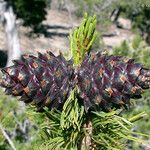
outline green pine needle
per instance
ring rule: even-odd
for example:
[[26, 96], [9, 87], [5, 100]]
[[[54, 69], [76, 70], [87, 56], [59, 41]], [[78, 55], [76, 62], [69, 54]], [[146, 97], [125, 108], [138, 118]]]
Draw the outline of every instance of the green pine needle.
[[87, 14], [85, 14], [84, 19], [79, 27], [74, 29], [73, 32], [71, 30], [70, 37], [70, 45], [71, 55], [74, 61], [74, 65], [80, 65], [83, 60], [85, 56], [85, 54], [89, 53], [90, 51], [90, 49], [96, 38], [96, 34], [97, 35], [95, 31], [96, 27], [97, 19], [96, 21], [96, 16], [90, 17], [88, 18]]

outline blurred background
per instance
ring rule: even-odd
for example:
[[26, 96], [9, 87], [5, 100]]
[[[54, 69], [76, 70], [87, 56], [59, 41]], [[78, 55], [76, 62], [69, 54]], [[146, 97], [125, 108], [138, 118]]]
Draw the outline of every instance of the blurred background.
[[[150, 67], [150, 0], [128, 0], [124, 1], [120, 0], [0, 0], [0, 67], [10, 66], [13, 59], [19, 59], [24, 54], [31, 54], [36, 55], [38, 51], [42, 53], [48, 51], [52, 51], [56, 56], [61, 51], [66, 57], [69, 49], [69, 33], [72, 28], [78, 26], [82, 19], [85, 12], [87, 12], [90, 16], [96, 14], [98, 23], [97, 28], [98, 36], [92, 48], [93, 51], [105, 51], [110, 54], [126, 56], [134, 59], [138, 62], [143, 63], [146, 67]], [[38, 127], [42, 121], [42, 116], [35, 119], [30, 113], [30, 111], [25, 111], [25, 106], [20, 102], [16, 101], [14, 97], [5, 96], [3, 89], [0, 89], [0, 150], [9, 150], [13, 149], [22, 150], [38, 149], [38, 145], [42, 145], [42, 140], [39, 134]], [[132, 131], [135, 131], [150, 134], [150, 90], [143, 94], [143, 97], [132, 103], [129, 110], [125, 110], [122, 115], [125, 116], [129, 116], [144, 111], [149, 115], [136, 124]], [[126, 148], [126, 150], [150, 150], [150, 144], [138, 144], [128, 141]], [[149, 138], [143, 140], [150, 142]]]

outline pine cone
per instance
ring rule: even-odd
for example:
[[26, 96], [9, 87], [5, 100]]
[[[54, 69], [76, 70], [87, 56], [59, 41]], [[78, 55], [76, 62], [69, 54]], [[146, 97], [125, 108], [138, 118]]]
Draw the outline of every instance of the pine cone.
[[130, 98], [140, 98], [142, 93], [143, 93], [143, 89], [145, 89], [149, 88], [150, 84], [150, 70], [143, 68], [142, 64], [135, 63], [133, 59], [129, 59], [119, 56], [111, 56], [103, 55], [100, 53], [96, 53], [98, 54], [91, 54], [91, 56], [86, 56], [78, 72], [77, 78], [78, 80], [78, 86], [80, 91], [80, 95], [84, 101], [85, 108], [88, 110], [89, 108], [100, 109], [107, 111], [111, 110], [111, 108], [125, 106], [130, 103]]
[[39, 53], [38, 57], [27, 55], [23, 57], [23, 60], [14, 60], [14, 66], [2, 69], [4, 76], [0, 86], [6, 87], [6, 93], [16, 96], [21, 96], [20, 100], [24, 101], [26, 103], [32, 102], [38, 107], [38, 111], [42, 110], [45, 105], [50, 109], [55, 108], [60, 109], [63, 105], [66, 100], [69, 96], [72, 89], [77, 85], [79, 89], [79, 96], [82, 100], [87, 111], [90, 109], [98, 110], [101, 109], [107, 111], [114, 107], [116, 108], [130, 104], [130, 98], [137, 98], [141, 97], [143, 90], [149, 88], [150, 84], [150, 70], [143, 68], [142, 64], [135, 63], [133, 59], [127, 59], [123, 57], [117, 56], [112, 56], [102, 55], [101, 53], [93, 54], [86, 56], [81, 66], [75, 69], [73, 66], [72, 61], [66, 61], [63, 56], [55, 56], [50, 52], [44, 55]]
[[44, 55], [40, 53], [38, 53], [38, 57], [36, 57], [29, 55], [24, 55], [22, 60], [14, 60], [14, 66], [8, 67], [1, 70], [5, 74], [1, 83], [1, 86], [6, 88], [6, 94], [8, 94], [16, 96], [21, 96], [20, 100], [26, 102], [24, 103], [29, 103], [31, 102], [37, 106], [38, 111], [42, 111], [44, 106], [46, 106], [51, 109], [52, 108], [59, 108], [61, 107], [68, 96], [72, 88], [72, 84], [71, 80], [73, 71], [72, 65], [73, 66], [71, 61], [66, 61], [62, 55], [60, 55], [56, 57], [50, 52], [48, 52], [48, 53]]

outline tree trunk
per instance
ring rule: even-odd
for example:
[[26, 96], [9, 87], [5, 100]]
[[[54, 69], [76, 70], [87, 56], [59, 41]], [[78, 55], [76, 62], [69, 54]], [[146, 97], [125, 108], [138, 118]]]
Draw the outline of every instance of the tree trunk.
[[7, 39], [8, 52], [8, 56], [7, 65], [8, 66], [12, 65], [12, 60], [17, 59], [19, 59], [21, 55], [19, 39], [18, 34], [16, 20], [16, 15], [14, 14], [12, 6], [7, 3], [6, 1], [2, 0], [0, 0], [0, 14], [1, 20], [3, 24], [5, 31]]

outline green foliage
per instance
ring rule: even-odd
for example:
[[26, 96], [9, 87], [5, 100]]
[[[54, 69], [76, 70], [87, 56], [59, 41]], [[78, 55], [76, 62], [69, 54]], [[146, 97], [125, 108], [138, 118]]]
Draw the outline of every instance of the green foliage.
[[127, 56], [129, 52], [129, 46], [127, 42], [128, 41], [124, 41], [122, 42], [120, 47], [115, 47], [113, 51], [113, 53], [114, 55]]
[[[93, 134], [92, 138], [93, 142], [96, 147], [97, 148], [102, 147], [102, 149], [112, 149], [116, 150], [123, 149], [124, 145], [125, 147], [125, 142], [126, 140], [130, 140], [135, 141], [141, 143], [139, 142], [145, 143], [143, 140], [132, 136], [132, 134], [137, 135], [146, 136], [147, 138], [147, 135], [142, 134], [134, 132], [134, 134], [131, 130], [133, 127], [133, 122], [138, 120], [145, 116], [145, 113], [141, 113], [137, 115], [134, 115], [134, 117], [127, 119], [124, 118], [119, 116], [118, 112], [114, 111], [108, 113], [100, 112], [93, 112], [92, 120], [93, 128]], [[114, 146], [115, 144], [115, 148]]]
[[142, 37], [140, 35], [136, 35], [138, 36], [135, 36], [132, 42], [132, 45], [133, 49], [138, 49], [138, 46], [139, 48], [141, 41], [142, 43]]
[[129, 1], [123, 1], [118, 5], [120, 5], [121, 13], [121, 14], [130, 19], [131, 19], [133, 28], [138, 29], [142, 32], [143, 36], [145, 33], [148, 37], [147, 36], [147, 41], [150, 42], [149, 33], [150, 35], [150, 30], [149, 26], [150, 22], [150, 14], [149, 16], [150, 10], [150, 4], [149, 0], [131, 0]]
[[146, 36], [146, 39], [149, 43], [150, 41], [150, 18], [150, 4], [149, 0], [132, 0], [128, 1], [112, 0], [109, 1], [105, 0], [75, 0], [73, 1], [77, 7], [77, 11], [76, 12], [77, 16], [82, 16], [84, 12], [88, 12], [88, 14], [92, 15], [96, 13], [98, 22], [100, 22], [101, 28], [100, 30], [104, 31], [105, 30], [110, 26], [111, 22], [111, 15], [114, 11], [115, 10], [119, 10], [118, 12], [118, 16], [122, 16], [128, 18], [132, 21], [132, 26], [135, 31], [137, 31], [137, 30], [141, 32], [142, 36]]
[[[1, 125], [2, 123], [5, 127], [9, 127], [10, 130], [13, 130], [14, 127], [16, 122], [14, 121], [16, 120], [12, 120], [11, 123], [10, 125], [10, 122], [7, 120], [11, 120], [12, 116], [13, 118], [13, 110], [14, 112], [17, 108], [17, 104], [15, 104], [12, 98], [10, 100], [9, 97], [1, 94], [0, 107], [0, 119]], [[4, 138], [2, 134], [0, 134], [0, 143], [1, 141], [0, 145], [1, 145], [5, 144], [3, 143], [5, 139]], [[12, 111], [10, 111], [10, 107], [12, 110]]]
[[136, 61], [141, 63], [145, 65], [145, 66], [149, 68], [150, 66], [150, 46], [143, 40], [142, 40], [141, 36], [138, 35], [136, 36], [135, 37], [131, 43], [126, 41], [124, 41], [119, 45], [121, 46], [114, 47], [112, 52], [110, 53], [116, 55], [125, 56], [135, 59]]
[[[14, 145], [17, 150], [23, 150], [32, 149], [32, 146], [36, 144], [37, 142], [40, 144], [41, 139], [39, 135], [38, 136], [38, 132], [37, 128], [34, 123], [35, 123], [35, 119], [33, 122], [30, 120], [28, 115], [26, 115], [26, 113], [21, 110], [19, 103], [17, 103], [16, 99], [9, 96], [5, 96], [1, 90], [0, 92], [0, 96], [1, 94], [0, 101], [0, 124], [6, 132], [12, 141]], [[1, 128], [0, 129], [0, 149], [7, 150], [11, 150], [11, 147], [3, 134]], [[27, 127], [29, 132], [20, 134], [21, 132], [19, 131], [20, 127], [20, 126], [25, 127], [24, 125], [25, 120], [26, 121], [30, 121], [27, 123], [29, 123], [26, 127]], [[39, 121], [39, 118], [38, 119]]]
[[[147, 93], [145, 93], [143, 97], [136, 102], [130, 109], [130, 111], [127, 111], [123, 112], [123, 116], [126, 117], [130, 118], [130, 117], [143, 111], [145, 111], [147, 115], [148, 116], [146, 116], [141, 120], [143, 121], [138, 121], [134, 123], [134, 128], [133, 128], [135, 132], [137, 132], [150, 135], [150, 117], [149, 119], [150, 114], [150, 110], [149, 106], [150, 102], [150, 96], [148, 91]], [[130, 147], [132, 147], [132, 149], [139, 150], [141, 150], [141, 143], [133, 142], [130, 141]], [[137, 137], [141, 137], [147, 142], [148, 139], [149, 141], [149, 137], [143, 137], [139, 135], [137, 135]], [[149, 145], [148, 142], [147, 145]]]
[[[135, 141], [141, 143], [146, 143], [145, 141], [139, 138], [133, 137], [132, 134], [136, 135], [137, 136], [143, 136], [147, 137], [147, 135], [139, 133], [133, 132], [130, 130], [132, 129], [134, 124], [132, 122], [136, 121], [142, 118], [147, 114], [143, 113], [140, 113], [137, 115], [132, 116], [132, 118], [126, 119], [122, 117], [119, 116], [119, 112], [113, 111], [108, 113], [102, 112], [94, 112], [93, 111], [91, 115], [90, 114], [92, 130], [93, 128], [92, 134], [89, 134], [88, 127], [87, 128], [83, 125], [88, 121], [83, 119], [88, 115], [84, 112], [83, 114], [82, 106], [78, 105], [76, 107], [72, 108], [72, 103], [75, 107], [75, 104], [78, 102], [71, 98], [75, 93], [75, 91], [73, 91], [71, 96], [67, 101], [66, 105], [64, 108], [62, 114], [61, 112], [56, 110], [50, 111], [46, 110], [46, 115], [44, 123], [41, 125], [41, 129], [43, 130], [45, 134], [41, 134], [44, 140], [41, 149], [44, 147], [48, 149], [52, 149], [56, 150], [60, 148], [65, 150], [69, 150], [71, 149], [75, 150], [80, 149], [82, 142], [83, 138], [88, 135], [92, 140], [92, 147], [96, 149], [123, 149], [127, 140], [130, 140]], [[71, 111], [70, 112], [74, 111], [76, 109], [80, 110], [78, 115], [73, 115], [77, 113], [76, 112], [67, 114], [69, 118], [65, 117], [66, 106]], [[73, 123], [71, 121], [72, 119]], [[64, 119], [59, 119], [62, 118]]]
[[80, 130], [83, 120], [84, 108], [84, 107], [79, 105], [77, 97], [76, 98], [77, 92], [77, 88], [75, 88], [72, 92], [70, 96], [66, 102], [65, 103], [63, 107], [63, 110], [61, 114], [61, 125], [62, 129], [69, 128], [72, 126], [75, 129]]
[[70, 33], [70, 48], [72, 57], [74, 61], [74, 64], [77, 65], [81, 64], [82, 61], [86, 53], [87, 55], [90, 51], [90, 49], [92, 45], [96, 38], [95, 27], [96, 29], [96, 25], [97, 19], [96, 21], [96, 16], [90, 17], [88, 18], [87, 14], [86, 13], [84, 19], [79, 27], [74, 29], [74, 31]]
[[94, 9], [94, 5], [99, 3], [98, 2], [97, 0], [90, 1], [92, 0], [85, 0], [87, 1], [81, 0], [77, 0], [73, 2], [78, 6], [78, 8], [76, 13], [78, 16], [82, 16], [84, 12], [86, 12], [91, 15], [93, 15], [95, 13], [93, 7]]
[[107, 2], [109, 1], [103, 0], [73, 0], [74, 3], [77, 8], [76, 12], [75, 12], [77, 16], [83, 16], [84, 12], [86, 12], [90, 15], [92, 15], [96, 14], [98, 22], [100, 22], [101, 26], [102, 29], [106, 29], [106, 25], [107, 27], [111, 24], [110, 15], [114, 8], [115, 1]]
[[[114, 48], [114, 49], [112, 52], [112, 54], [118, 54], [122, 56], [132, 57], [134, 59], [138, 62], [142, 63], [145, 66], [149, 68], [150, 68], [150, 48], [148, 44], [140, 37], [142, 36], [136, 35], [132, 42], [129, 42], [125, 41], [119, 46]], [[143, 97], [137, 101], [134, 101], [133, 105], [132, 106], [128, 112], [124, 112], [124, 116], [127, 117], [129, 117], [134, 116], [134, 115], [139, 113], [144, 110], [148, 115], [149, 116], [150, 114], [149, 103], [150, 105], [150, 92], [149, 90], [145, 93], [144, 93]], [[136, 127], [138, 132], [141, 132], [146, 134], [150, 134], [150, 127], [149, 125], [150, 121], [149, 117], [146, 117], [141, 121], [136, 123], [135, 121], [135, 125]], [[132, 145], [133, 149], [140, 149], [139, 146], [139, 144], [136, 144], [135, 141]]]
[[71, 149], [76, 150], [83, 136], [84, 132], [82, 128], [81, 127], [84, 121], [85, 116], [84, 118], [83, 116], [84, 112], [84, 107], [78, 104], [78, 101], [76, 97], [75, 98], [76, 93], [76, 89], [74, 89], [71, 94], [67, 101], [65, 103], [62, 112], [55, 110], [50, 111], [46, 110], [46, 115], [48, 118], [49, 119], [48, 122], [44, 122], [42, 125], [42, 129], [44, 130], [46, 136], [43, 137], [45, 137], [45, 141], [46, 147], [47, 145], [49, 149], [59, 149], [57, 148]]
[[23, 19], [25, 27], [26, 26], [30, 26], [34, 31], [34, 32], [38, 32], [38, 31], [41, 27], [41, 25], [42, 21], [46, 19], [46, 14], [47, 14], [46, 10], [47, 4], [47, 0], [18, 0], [14, 1], [11, 1], [12, 5], [13, 3], [15, 14], [16, 12], [17, 17]]

